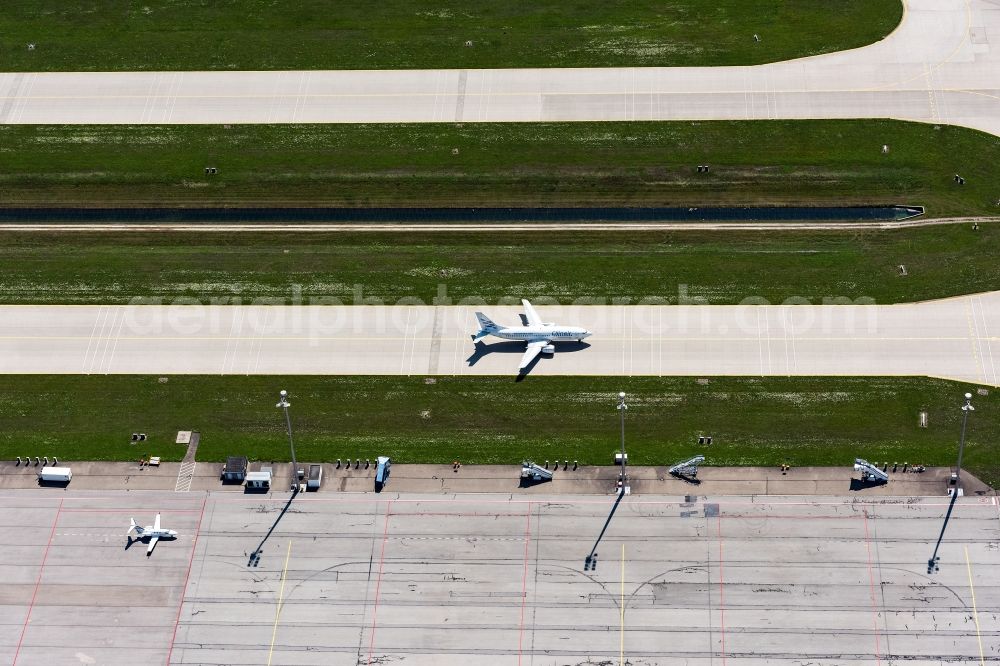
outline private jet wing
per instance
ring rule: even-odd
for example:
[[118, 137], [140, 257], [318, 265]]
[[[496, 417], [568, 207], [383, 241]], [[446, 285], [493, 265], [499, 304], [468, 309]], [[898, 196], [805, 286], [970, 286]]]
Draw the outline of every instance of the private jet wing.
[[[528, 327], [529, 326], [542, 326], [544, 325], [540, 317], [528, 300], [522, 299], [522, 305], [524, 309]], [[535, 352], [536, 356], [539, 352]]]
[[[147, 550], [147, 556], [151, 554], [154, 548], [160, 537], [158, 536], [151, 536], [149, 542]], [[160, 514], [161, 513], [157, 513], [154, 521], [153, 530], [154, 533], [159, 531], [161, 529]]]
[[544, 347], [549, 344], [548, 340], [542, 339], [528, 342], [526, 350], [520, 362], [519, 371], [524, 371], [527, 367], [541, 352]]

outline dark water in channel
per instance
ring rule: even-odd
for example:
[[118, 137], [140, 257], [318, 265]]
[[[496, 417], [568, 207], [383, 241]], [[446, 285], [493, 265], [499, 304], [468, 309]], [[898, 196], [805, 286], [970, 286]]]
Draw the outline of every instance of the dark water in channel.
[[712, 206], [708, 207], [622, 207], [551, 208], [533, 207], [463, 208], [12, 208], [0, 209], [0, 222], [37, 223], [250, 223], [258, 222], [321, 223], [369, 223], [580, 222], [592, 221], [629, 222], [767, 221], [885, 221], [900, 220], [924, 213], [922, 208], [913, 206], [763, 207]]

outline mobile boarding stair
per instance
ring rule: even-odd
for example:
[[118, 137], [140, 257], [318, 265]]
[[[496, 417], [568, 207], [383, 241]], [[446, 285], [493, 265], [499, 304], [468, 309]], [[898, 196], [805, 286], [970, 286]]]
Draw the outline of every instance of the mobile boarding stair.
[[521, 478], [523, 483], [528, 483], [550, 481], [553, 477], [553, 471], [547, 469], [534, 463], [533, 461], [527, 460], [522, 462]]
[[669, 473], [675, 477], [692, 482], [697, 482], [698, 465], [705, 461], [704, 455], [697, 455], [687, 460], [680, 462], [669, 468]]
[[863, 459], [857, 458], [854, 465], [854, 471], [861, 471], [861, 480], [866, 483], [870, 482], [887, 483], [889, 479], [888, 474], [880, 469], [876, 466]]

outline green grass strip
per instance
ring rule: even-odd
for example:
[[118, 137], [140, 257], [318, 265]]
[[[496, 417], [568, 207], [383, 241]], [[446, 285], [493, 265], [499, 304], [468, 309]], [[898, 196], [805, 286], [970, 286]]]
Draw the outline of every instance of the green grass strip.
[[133, 302], [170, 303], [181, 297], [203, 303], [246, 304], [260, 298], [275, 303], [396, 303], [403, 299], [450, 305], [472, 297], [495, 303], [502, 299], [530, 298], [538, 302], [633, 303], [640, 302], [732, 304], [752, 298], [779, 304], [789, 299], [812, 302], [907, 302], [1000, 289], [1000, 262], [996, 262], [1000, 224], [981, 224], [977, 232], [968, 223], [885, 232], [633, 232], [497, 233], [226, 233], [0, 234], [0, 303], [117, 304]]
[[[965, 455], [966, 467], [989, 484], [1000, 482], [997, 442], [1000, 437], [1000, 414], [995, 393], [979, 396], [975, 388], [955, 382], [918, 378], [713, 378], [704, 384], [693, 378], [532, 377], [518, 384], [510, 377], [440, 377], [430, 384], [422, 377], [170, 377], [166, 383], [146, 376], [9, 376], [0, 391], [0, 457], [11, 459], [16, 455], [55, 455], [62, 459], [132, 460], [149, 453], [174, 462], [184, 456], [185, 446], [173, 444], [177, 430], [200, 430], [199, 460], [217, 462], [237, 453], [258, 460], [288, 460], [289, 454], [281, 411], [275, 408], [278, 389], [288, 389], [298, 460], [309, 462], [388, 455], [400, 463], [519, 463], [523, 458], [579, 460], [581, 464], [610, 464], [619, 436], [615, 396], [620, 389], [628, 392], [627, 439], [632, 464], [667, 465], [701, 452], [711, 465], [851, 465], [855, 457], [930, 465], [955, 464], [963, 392], [973, 391], [976, 410], [970, 420]], [[131, 432], [147, 432], [149, 441], [132, 445]], [[698, 435], [713, 435], [712, 447], [697, 447]], [[919, 428], [919, 412], [928, 411], [929, 427]]]
[[[920, 204], [933, 216], [1000, 213], [1000, 138], [968, 129], [893, 121], [719, 121], [713, 122], [337, 125], [133, 126], [0, 126], [0, 149], [4, 165], [0, 178], [0, 205], [325, 206], [526, 206], [770, 204]], [[956, 172], [966, 178], [965, 186], [954, 182]], [[697, 173], [700, 164], [709, 164], [710, 173]], [[217, 175], [205, 175], [208, 166], [218, 168]]]
[[252, 1], [148, 0], [138, 4], [106, 0], [6, 0], [0, 10], [0, 60], [9, 71], [367, 69], [750, 65], [858, 47], [880, 40], [899, 24], [903, 10], [900, 0], [798, 0], [784, 3], [767, 0], [576, 1], [543, 3], [515, 0], [495, 4], [440, 0], [433, 3], [383, 0], [376, 5], [305, 0]]

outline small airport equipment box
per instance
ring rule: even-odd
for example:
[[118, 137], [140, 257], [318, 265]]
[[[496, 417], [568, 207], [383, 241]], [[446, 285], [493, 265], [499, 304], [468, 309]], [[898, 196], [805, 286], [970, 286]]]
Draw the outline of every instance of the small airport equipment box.
[[238, 482], [242, 483], [246, 477], [248, 466], [248, 459], [244, 456], [228, 456], [222, 475], [223, 482]]
[[246, 474], [246, 487], [253, 489], [270, 489], [272, 477], [271, 469], [254, 472], [250, 472]]
[[321, 464], [312, 464], [309, 468], [309, 474], [307, 486], [310, 489], [316, 489], [320, 488], [322, 481], [322, 475], [323, 469]]

